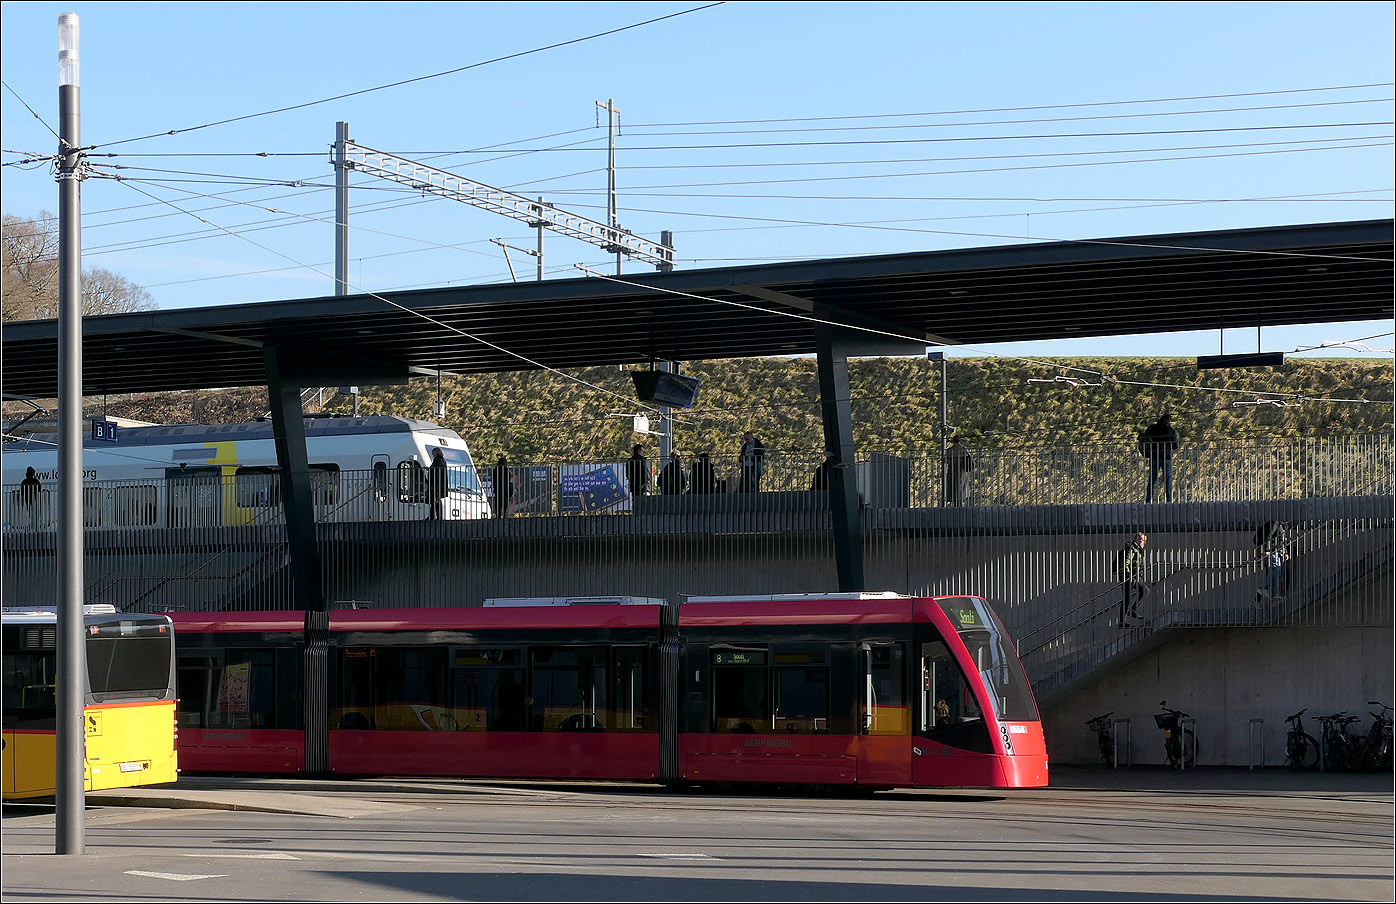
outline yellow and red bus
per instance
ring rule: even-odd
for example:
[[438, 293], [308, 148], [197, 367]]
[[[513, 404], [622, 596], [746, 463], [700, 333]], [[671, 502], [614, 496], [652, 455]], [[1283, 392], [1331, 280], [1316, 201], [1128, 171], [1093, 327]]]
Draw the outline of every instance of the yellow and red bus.
[[[177, 777], [174, 631], [170, 618], [162, 615], [120, 613], [107, 604], [83, 607], [87, 667], [84, 685], [85, 789], [90, 791], [173, 782]], [[3, 796], [5, 800], [51, 796], [55, 792], [57, 668], [56, 653], [57, 617], [53, 607], [7, 608], [3, 608]]]

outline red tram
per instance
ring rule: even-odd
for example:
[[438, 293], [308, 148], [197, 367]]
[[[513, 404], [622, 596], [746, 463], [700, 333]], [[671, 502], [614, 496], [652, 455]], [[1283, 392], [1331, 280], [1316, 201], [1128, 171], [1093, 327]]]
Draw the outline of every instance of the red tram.
[[733, 782], [892, 787], [1039, 787], [1047, 784], [1047, 757], [1040, 719], [1029, 684], [1001, 622], [985, 601], [976, 597], [908, 597], [889, 594], [809, 594], [753, 597], [694, 597], [675, 608], [657, 600], [499, 600], [480, 608], [334, 610], [319, 627], [300, 612], [176, 614], [181, 767], [196, 772], [381, 774], [540, 779], [598, 779], [672, 783]]

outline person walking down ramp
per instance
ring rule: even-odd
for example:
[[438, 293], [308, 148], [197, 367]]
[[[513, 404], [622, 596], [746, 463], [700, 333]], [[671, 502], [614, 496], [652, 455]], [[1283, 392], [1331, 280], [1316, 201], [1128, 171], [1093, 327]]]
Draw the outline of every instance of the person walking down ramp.
[[1133, 539], [1119, 554], [1116, 565], [1116, 576], [1121, 582], [1122, 595], [1119, 612], [1118, 627], [1123, 628], [1141, 620], [1140, 605], [1150, 592], [1146, 579], [1145, 547], [1148, 539], [1147, 533], [1138, 532]]

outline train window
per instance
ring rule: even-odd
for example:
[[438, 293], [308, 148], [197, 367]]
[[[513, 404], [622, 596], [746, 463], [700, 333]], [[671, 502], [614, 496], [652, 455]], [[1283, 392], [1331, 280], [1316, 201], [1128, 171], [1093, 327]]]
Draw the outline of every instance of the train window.
[[458, 730], [459, 726], [450, 710], [446, 685], [446, 649], [439, 647], [398, 649], [378, 649], [374, 684], [373, 723], [377, 730], [416, 730], [421, 731]]
[[85, 486], [82, 492], [84, 525], [89, 527], [100, 526], [103, 522], [103, 503], [106, 492], [102, 487]]
[[372, 471], [372, 481], [374, 498], [378, 503], [386, 502], [389, 492], [388, 464], [382, 460], [373, 462]]
[[992, 700], [998, 718], [1013, 721], [1038, 721], [1039, 715], [1035, 701], [1019, 658], [999, 618], [983, 600], [976, 597], [957, 597], [939, 600], [939, 605], [956, 627]]
[[522, 651], [516, 648], [458, 648], [453, 654], [451, 714], [461, 730], [521, 731], [527, 728], [526, 681]]
[[616, 647], [613, 651], [613, 707], [610, 728], [619, 731], [644, 731], [650, 728], [646, 673], [647, 660], [645, 647]]
[[329, 506], [337, 505], [340, 497], [340, 468], [338, 464], [331, 463], [309, 464], [309, 474], [314, 504]]
[[712, 730], [718, 732], [737, 732], [742, 733], [771, 730], [771, 710], [767, 677], [769, 650], [765, 645], [737, 645], [721, 644], [710, 647], [712, 711]]
[[331, 724], [336, 730], [366, 730], [374, 727], [372, 722], [373, 708], [373, 673], [377, 655], [376, 648], [347, 648], [333, 660], [337, 666], [337, 679], [333, 683], [337, 693], [331, 711]]
[[114, 524], [118, 526], [145, 526], [155, 524], [157, 515], [157, 489], [153, 486], [122, 486], [112, 489], [112, 516]]
[[865, 691], [863, 705], [863, 729], [865, 734], [903, 736], [910, 733], [910, 722], [906, 689], [905, 645], [900, 643], [881, 643], [871, 642], [863, 645], [862, 654], [864, 669]]
[[536, 647], [531, 649], [532, 703], [530, 713], [530, 726], [533, 730], [550, 731], [604, 731], [608, 726], [607, 677], [608, 649], [604, 647]]
[[472, 492], [483, 492], [481, 483], [472, 460], [468, 452], [464, 450], [445, 447], [441, 447], [443, 454], [448, 466], [448, 489], [453, 492], [467, 491]]
[[234, 474], [235, 504], [243, 508], [266, 508], [280, 505], [281, 501], [279, 469], [272, 467], [239, 467]]

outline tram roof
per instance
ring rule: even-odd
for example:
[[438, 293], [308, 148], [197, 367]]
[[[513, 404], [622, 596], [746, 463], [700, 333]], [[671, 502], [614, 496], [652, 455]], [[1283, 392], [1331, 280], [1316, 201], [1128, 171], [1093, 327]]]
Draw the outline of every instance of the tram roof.
[[[416, 373], [481, 373], [532, 369], [813, 353], [819, 320], [853, 326], [908, 353], [920, 345], [962, 345], [1388, 318], [1393, 311], [1392, 219], [1001, 246], [630, 275], [621, 283], [605, 277], [389, 292], [99, 316], [84, 320], [84, 394], [99, 394], [267, 384], [266, 346], [289, 348], [311, 385], [388, 382]], [[6, 323], [3, 333], [3, 391], [8, 398], [52, 398], [57, 394], [57, 321]]]

